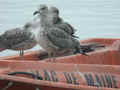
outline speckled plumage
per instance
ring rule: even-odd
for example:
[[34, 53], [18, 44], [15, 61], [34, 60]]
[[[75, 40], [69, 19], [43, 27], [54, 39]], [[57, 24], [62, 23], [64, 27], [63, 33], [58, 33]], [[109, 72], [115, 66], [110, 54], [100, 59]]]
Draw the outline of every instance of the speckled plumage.
[[73, 37], [77, 37], [76, 38], [78, 37], [74, 35], [76, 31], [77, 30], [73, 28], [72, 25], [71, 25], [67, 22], [63, 21], [63, 20], [59, 15], [59, 9], [55, 7], [50, 7], [49, 11], [51, 15], [51, 16], [49, 17], [53, 19], [50, 19], [54, 25], [55, 26], [59, 28], [61, 28], [61, 30], [63, 30], [69, 34]]
[[5, 32], [4, 34], [0, 36], [1, 40], [1, 43], [3, 43], [5, 48], [7, 49], [20, 50], [21, 49], [22, 50], [23, 49], [24, 50], [32, 48], [33, 45], [29, 45], [34, 43], [35, 45], [35, 41], [33, 37], [32, 38], [32, 33], [27, 31], [28, 30], [21, 30], [20, 28], [16, 28]]
[[5, 33], [0, 36], [0, 48], [3, 48], [4, 51], [4, 49], [17, 50], [21, 52], [21, 54], [23, 54], [23, 50], [25, 50], [33, 48], [36, 44], [36, 40], [34, 39], [34, 35], [32, 33], [29, 29], [30, 28], [16, 28], [9, 30], [5, 32]]
[[54, 21], [50, 18], [52, 18], [49, 13], [51, 13], [49, 10], [47, 14], [46, 12], [43, 16], [41, 14], [40, 16], [41, 20], [40, 18], [41, 22], [40, 20], [41, 23], [38, 35], [37, 36], [37, 40], [39, 45], [49, 53], [47, 54], [51, 53], [55, 53], [54, 54], [62, 50], [73, 50], [73, 53], [76, 49], [76, 51], [79, 50], [79, 53], [85, 54], [81, 51], [80, 52], [80, 47], [81, 49], [79, 41], [73, 37], [68, 33], [64, 30], [63, 29], [62, 27], [56, 26], [55, 25], [52, 21]]

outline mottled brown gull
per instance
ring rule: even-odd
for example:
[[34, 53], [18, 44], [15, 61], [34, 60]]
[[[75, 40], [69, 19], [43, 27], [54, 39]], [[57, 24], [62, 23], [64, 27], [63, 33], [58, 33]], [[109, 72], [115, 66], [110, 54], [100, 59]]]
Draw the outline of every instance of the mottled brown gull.
[[42, 8], [35, 12], [35, 14], [40, 14], [40, 21], [41, 19], [40, 23], [41, 21], [40, 25], [40, 29], [38, 31], [38, 35], [37, 33], [36, 39], [39, 45], [48, 52], [49, 57], [50, 57], [61, 50], [75, 50], [80, 53], [85, 55], [85, 53], [81, 51], [81, 49], [79, 41], [63, 30], [61, 30], [61, 28], [54, 26], [53, 22], [52, 22], [50, 17], [49, 17], [51, 12], [49, 11], [47, 7], [46, 8]]
[[76, 29], [71, 25], [67, 22], [64, 21], [59, 15], [60, 13], [58, 8], [52, 6], [51, 8], [50, 6], [49, 13], [50, 11], [52, 15], [49, 15], [49, 19], [50, 17], [52, 22], [53, 22], [54, 26], [61, 28], [61, 30], [63, 30], [69, 34], [73, 37], [78, 37], [74, 35], [76, 31]]
[[30, 49], [34, 47], [36, 45], [36, 41], [34, 36], [31, 31], [31, 27], [29, 26], [25, 26], [27, 25], [29, 24], [27, 24], [22, 28], [16, 28], [9, 30], [8, 30], [3, 34], [0, 36], [0, 45], [1, 51], [7, 49], [20, 51], [20, 55], [23, 60], [24, 54], [24, 50]]
[[[0, 36], [0, 51], [2, 51], [6, 49], [14, 50], [18, 50], [20, 51], [20, 55], [23, 59], [24, 54], [24, 50], [30, 49], [34, 47], [37, 43], [35, 39], [35, 36], [37, 32], [35, 31], [38, 27], [39, 29], [40, 24], [40, 20], [39, 15], [38, 17], [31, 21], [27, 23], [22, 27], [20, 28], [16, 28], [8, 30], [6, 32]], [[39, 7], [44, 9], [45, 5], [39, 5], [41, 6]], [[35, 13], [37, 13], [36, 11]]]

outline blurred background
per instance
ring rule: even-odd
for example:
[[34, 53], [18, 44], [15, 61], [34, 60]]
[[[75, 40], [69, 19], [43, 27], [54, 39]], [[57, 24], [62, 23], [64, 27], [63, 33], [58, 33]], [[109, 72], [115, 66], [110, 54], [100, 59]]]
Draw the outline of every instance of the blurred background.
[[[60, 15], [64, 20], [68, 22], [76, 29], [77, 29], [76, 35], [78, 35], [80, 40], [90, 38], [102, 37], [107, 38], [119, 38], [120, 36], [120, 0], [0, 0], [0, 34], [1, 34], [7, 30], [10, 29], [23, 26], [25, 23], [30, 21], [34, 18], [32, 14], [37, 8], [39, 4], [46, 4], [50, 6], [55, 6], [59, 8], [60, 10]], [[17, 54], [19, 53], [15, 51], [5, 50], [7, 51], [0, 52], [0, 56], [7, 56]], [[41, 47], [37, 46], [36, 47], [31, 50], [39, 50], [39, 48]]]

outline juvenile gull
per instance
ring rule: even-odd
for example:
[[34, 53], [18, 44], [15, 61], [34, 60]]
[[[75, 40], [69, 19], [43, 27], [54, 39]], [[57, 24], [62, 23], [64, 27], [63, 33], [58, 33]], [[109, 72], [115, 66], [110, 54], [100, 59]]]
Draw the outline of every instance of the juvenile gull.
[[46, 8], [42, 9], [44, 8], [40, 8], [37, 12], [36, 10], [35, 14], [40, 14], [40, 21], [41, 19], [40, 28], [38, 34], [36, 38], [37, 41], [40, 46], [47, 51], [48, 51], [48, 56], [50, 57], [61, 50], [75, 50], [80, 53], [85, 55], [85, 53], [81, 51], [81, 49], [79, 48], [81, 48], [78, 40], [74, 38], [69, 34], [60, 28], [55, 26], [54, 25], [50, 18], [48, 17], [51, 17], [51, 13], [48, 9], [47, 6]]
[[0, 47], [1, 51], [7, 49], [20, 51], [20, 55], [22, 59], [24, 56], [24, 50], [30, 49], [34, 47], [36, 44], [36, 40], [33, 38], [35, 38], [31, 31], [31, 26], [30, 28], [29, 24], [27, 24], [22, 28], [15, 28], [7, 31], [3, 34], [0, 36]]
[[61, 30], [63, 30], [69, 34], [73, 37], [78, 37], [74, 35], [76, 30], [77, 29], [75, 29], [68, 23], [64, 21], [63, 20], [59, 15], [59, 9], [55, 7], [50, 7], [49, 11], [51, 12], [52, 16], [48, 16], [52, 19], [51, 21], [53, 22], [54, 26], [61, 28]]
[[[24, 50], [30, 49], [34, 47], [37, 43], [35, 39], [35, 32], [37, 31], [35, 31], [38, 27], [39, 29], [40, 24], [40, 20], [39, 16], [37, 17], [31, 21], [26, 23], [23, 27], [19, 28], [14, 28], [10, 30], [8, 30], [3, 34], [0, 36], [0, 51], [2, 51], [6, 49], [15, 50], [16, 50], [20, 51], [20, 55], [22, 59], [23, 58], [24, 52]], [[41, 8], [44, 8], [44, 5], [42, 5]]]
[[[54, 26], [55, 27], [60, 28], [60, 29], [65, 31], [66, 32], [71, 35], [71, 36], [76, 38], [77, 36], [74, 35], [76, 30], [77, 29], [75, 29], [68, 23], [63, 21], [61, 17], [59, 17], [59, 9], [55, 7], [50, 7], [49, 12], [50, 12], [49, 19], [49, 20], [53, 22]], [[81, 48], [83, 52], [89, 52], [93, 51], [98, 48], [104, 47], [105, 46], [94, 43], [90, 43], [92, 44], [85, 45], [81, 45]]]
[[[61, 30], [65, 31], [65, 32], [74, 38], [78, 37], [77, 38], [79, 37], [76, 36], [74, 35], [76, 30], [77, 29], [75, 29], [68, 23], [63, 21], [61, 17], [59, 17], [59, 9], [55, 7], [51, 6], [53, 7], [50, 7], [49, 12], [48, 19], [49, 17], [48, 22], [54, 23], [53, 24], [53, 26], [60, 29]], [[78, 44], [80, 44], [78, 40], [75, 40]], [[80, 51], [78, 50], [73, 53], [77, 53]], [[79, 46], [80, 46], [81, 45], [79, 45]], [[83, 49], [82, 48], [82, 50], [83, 50]]]

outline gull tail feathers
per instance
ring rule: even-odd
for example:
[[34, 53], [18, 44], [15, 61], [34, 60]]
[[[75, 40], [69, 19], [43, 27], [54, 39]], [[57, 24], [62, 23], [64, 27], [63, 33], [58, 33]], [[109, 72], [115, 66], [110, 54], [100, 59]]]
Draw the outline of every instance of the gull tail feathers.
[[82, 48], [83, 52], [88, 52], [86, 53], [94, 51], [98, 49], [106, 47], [103, 45], [98, 44], [94, 43], [90, 43], [92, 44], [82, 45], [81, 46], [81, 50]]
[[79, 53], [83, 55], [88, 56], [86, 53], [85, 51], [84, 53], [84, 50], [80, 48], [76, 47], [75, 50], [74, 54]]
[[75, 40], [75, 46], [76, 44], [74, 54], [79, 53], [83, 55], [88, 56], [86, 53], [87, 52], [83, 52], [85, 51], [81, 48], [80, 42], [77, 40]]

